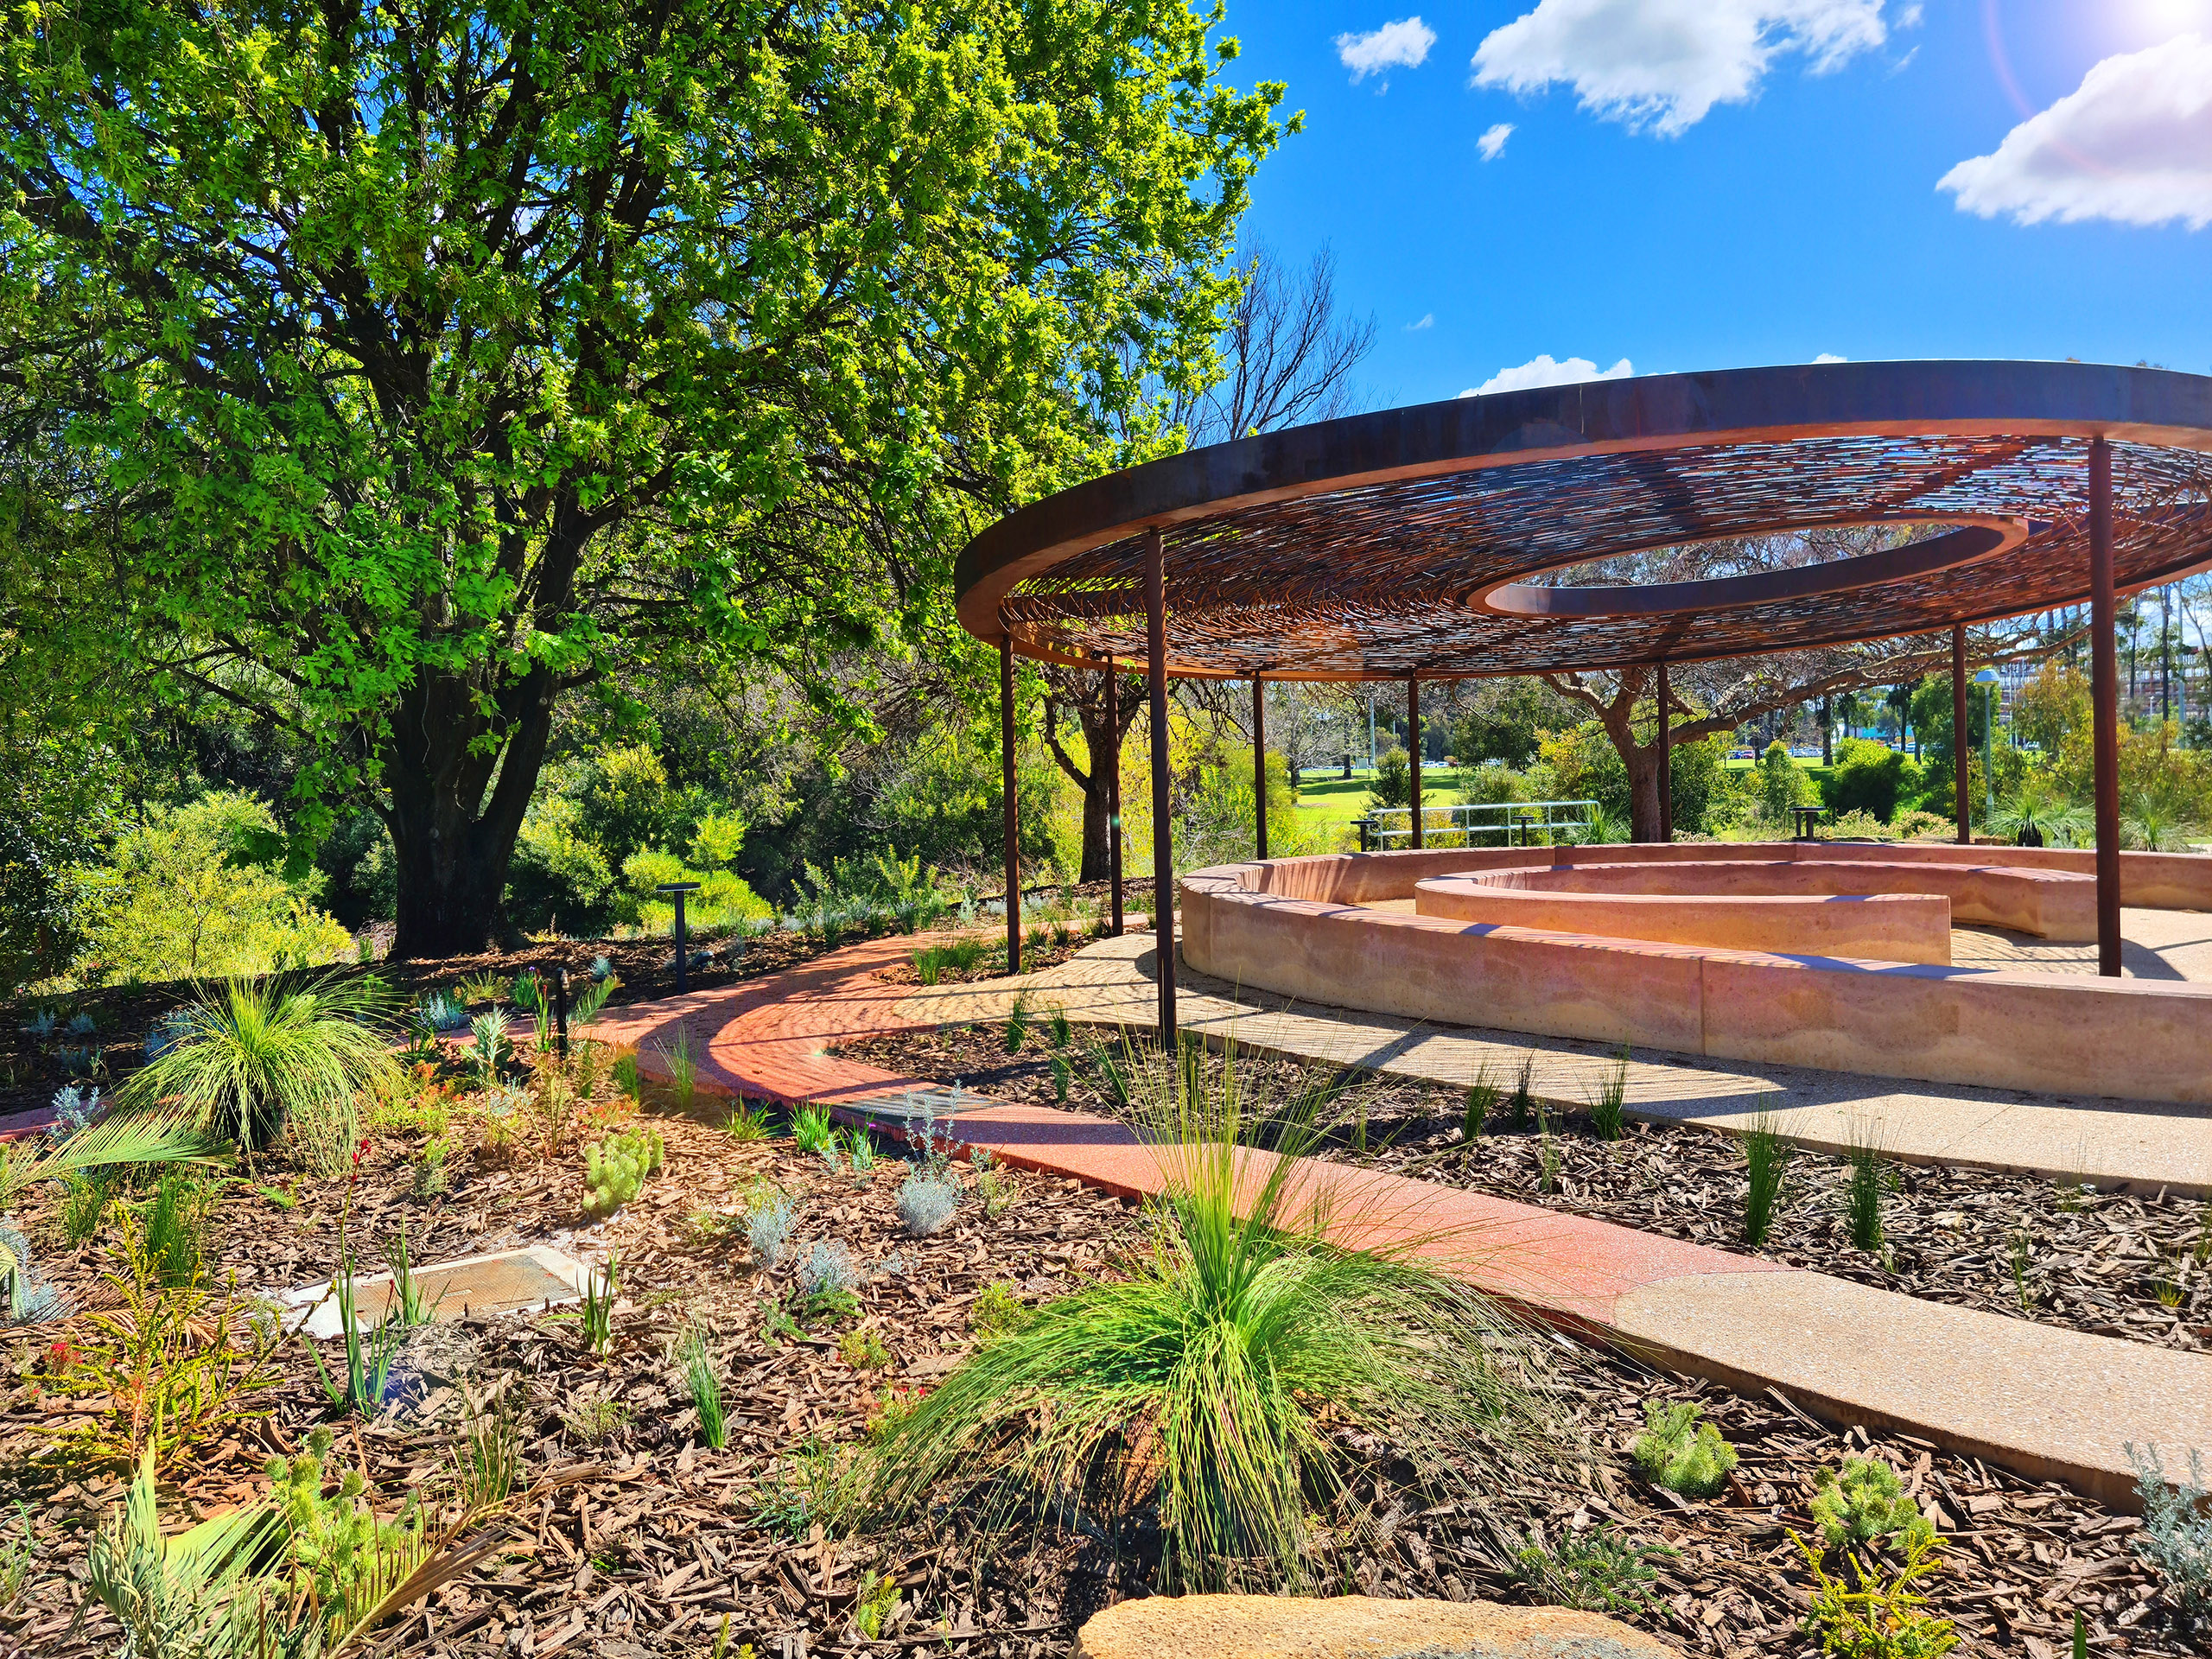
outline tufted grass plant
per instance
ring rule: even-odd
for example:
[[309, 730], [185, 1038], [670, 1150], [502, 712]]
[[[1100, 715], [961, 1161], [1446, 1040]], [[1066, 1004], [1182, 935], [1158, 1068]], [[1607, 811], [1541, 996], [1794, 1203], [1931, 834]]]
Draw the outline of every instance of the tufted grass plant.
[[249, 1156], [290, 1122], [304, 1160], [327, 1177], [345, 1173], [352, 1154], [356, 1121], [352, 1105], [360, 1090], [396, 1081], [397, 1064], [390, 1049], [396, 1002], [383, 983], [370, 976], [347, 980], [325, 976], [304, 980], [234, 981], [184, 1008], [176, 1043], [123, 1084], [116, 1098], [126, 1110], [155, 1108], [187, 1115], [203, 1128], [231, 1133]]
[[[1404, 1460], [1422, 1483], [1490, 1508], [1546, 1481], [1549, 1461], [1572, 1454], [1543, 1345], [1489, 1298], [1433, 1265], [1468, 1241], [1431, 1232], [1344, 1196], [1347, 1171], [1300, 1157], [1318, 1139], [1311, 1113], [1241, 1100], [1233, 1045], [1217, 1073], [1125, 1051], [1123, 1065], [1164, 1178], [1151, 1247], [1128, 1272], [1031, 1311], [984, 1344], [874, 1448], [863, 1481], [868, 1508], [887, 1523], [928, 1513], [997, 1535], [1023, 1527], [1158, 1528], [1162, 1586], [1175, 1591], [1297, 1587], [1332, 1581], [1334, 1556], [1372, 1545], [1363, 1484], [1376, 1459]], [[1331, 1244], [1331, 1236], [1366, 1226], [1383, 1243], [1351, 1250]], [[1279, 1156], [1247, 1147], [1243, 1131], [1263, 1122]]]
[[1744, 1230], [1746, 1243], [1756, 1249], [1763, 1246], [1783, 1204], [1789, 1167], [1795, 1148], [1783, 1136], [1773, 1115], [1763, 1109], [1755, 1116], [1744, 1138], [1747, 1164], [1747, 1184]]

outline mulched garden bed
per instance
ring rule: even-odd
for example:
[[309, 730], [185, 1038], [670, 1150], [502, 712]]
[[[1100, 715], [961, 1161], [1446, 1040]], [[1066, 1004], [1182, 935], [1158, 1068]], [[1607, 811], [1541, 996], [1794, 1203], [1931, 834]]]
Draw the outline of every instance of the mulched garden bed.
[[[0, 1007], [0, 1118], [48, 1107], [58, 1088], [74, 1082], [109, 1090], [143, 1064], [145, 1035], [153, 1022], [195, 995], [188, 982], [118, 984], [47, 998], [25, 998]], [[464, 981], [490, 977], [511, 981], [528, 970], [545, 975], [563, 965], [578, 989], [587, 983], [595, 959], [605, 957], [617, 982], [609, 1007], [650, 1001], [676, 994], [673, 943], [666, 938], [539, 942], [521, 949], [433, 960], [387, 961], [327, 971], [374, 973], [387, 982], [405, 1005], [435, 989], [451, 990]], [[748, 938], [692, 936], [688, 989], [712, 989], [790, 969], [851, 942], [779, 931]], [[1091, 934], [1064, 925], [1024, 950], [1024, 970], [1034, 972], [1069, 958], [1090, 941]], [[1002, 924], [998, 933], [984, 928], [987, 953], [973, 969], [946, 972], [946, 981], [991, 978], [1005, 973]], [[22, 1028], [41, 1008], [58, 1014], [57, 1030], [43, 1039]], [[955, 936], [941, 928], [912, 936], [918, 950]], [[91, 1034], [71, 1034], [67, 1024], [78, 1015], [90, 1016], [95, 1028]], [[98, 1070], [89, 1074], [71, 1051], [98, 1051]], [[911, 966], [884, 976], [900, 983], [916, 980]], [[1069, 897], [1089, 896], [1088, 888], [1069, 888]], [[1033, 911], [1043, 907], [1040, 894], [1028, 900]]]
[[[526, 1478], [558, 1478], [503, 1552], [378, 1637], [380, 1654], [705, 1655], [722, 1624], [765, 1658], [827, 1651], [1002, 1659], [1063, 1654], [1091, 1611], [1151, 1587], [1141, 1561], [1048, 1535], [1026, 1551], [983, 1561], [957, 1521], [894, 1535], [832, 1538], [807, 1516], [807, 1496], [900, 1389], [925, 1389], [962, 1360], [980, 1294], [999, 1285], [1032, 1305], [1116, 1270], [1147, 1238], [1140, 1212], [1076, 1183], [995, 1171], [1010, 1187], [992, 1205], [975, 1169], [954, 1226], [925, 1241], [904, 1236], [893, 1204], [905, 1166], [889, 1154], [870, 1173], [663, 1113], [667, 1165], [635, 1201], [596, 1227], [580, 1216], [580, 1145], [623, 1112], [602, 1090], [552, 1155], [526, 1135], [482, 1145], [454, 1070], [437, 1087], [378, 1114], [353, 1180], [321, 1181], [270, 1157], [251, 1179], [227, 1182], [208, 1222], [209, 1279], [253, 1291], [320, 1281], [337, 1268], [340, 1218], [365, 1269], [404, 1224], [417, 1265], [531, 1243], [622, 1263], [613, 1352], [598, 1358], [559, 1314], [468, 1319], [416, 1332], [382, 1412], [366, 1423], [333, 1414], [301, 1341], [277, 1351], [276, 1386], [170, 1471], [177, 1519], [249, 1501], [267, 1484], [261, 1465], [325, 1422], [387, 1506], [438, 1468], [460, 1431], [465, 1398], [505, 1397], [522, 1428]], [[1621, 1583], [1620, 1616], [1662, 1632], [1688, 1652], [1782, 1657], [1812, 1651], [1798, 1624], [1811, 1581], [1788, 1531], [1806, 1532], [1815, 1474], [1862, 1450], [1888, 1458], [1951, 1536], [1934, 1610], [1958, 1620], [1970, 1653], [2061, 1653], [2078, 1608], [2100, 1652], [2165, 1655], [2197, 1651], [2129, 1547], [2134, 1519], [1902, 1436], [1833, 1432], [1778, 1396], [1742, 1399], [1560, 1337], [1547, 1337], [1583, 1432], [1624, 1455], [1649, 1398], [1698, 1398], [1743, 1459], [1726, 1491], [1707, 1503], [1676, 1499], [1637, 1476], [1624, 1455], [1586, 1489], [1499, 1493], [1496, 1504], [1435, 1503], [1379, 1468], [1368, 1497], [1379, 1546], [1349, 1566], [1345, 1587], [1377, 1594], [1534, 1599], [1513, 1564], [1522, 1547], [1587, 1554], [1597, 1538], [1667, 1547], [1647, 1587]], [[0, 1329], [0, 1489], [23, 1497], [35, 1547], [28, 1590], [0, 1615], [0, 1649], [68, 1659], [113, 1651], [117, 1632], [104, 1611], [79, 1614], [86, 1537], [122, 1492], [119, 1468], [55, 1465], [52, 1438], [81, 1408], [47, 1377], [55, 1333], [83, 1339], [81, 1325]], [[793, 1266], [753, 1267], [742, 1219], [747, 1196], [766, 1180], [793, 1201], [792, 1259], [821, 1241], [844, 1244], [861, 1273], [855, 1313], [779, 1338], [766, 1334], [771, 1308], [791, 1306]], [[41, 1268], [83, 1304], [97, 1304], [113, 1230], [73, 1251], [59, 1238], [59, 1197], [42, 1192], [22, 1208]], [[730, 1445], [707, 1449], [671, 1351], [690, 1328], [706, 1330], [722, 1372]], [[890, 1573], [901, 1599], [874, 1643], [859, 1636], [855, 1611], [868, 1573]], [[467, 1141], [431, 1192], [420, 1153], [431, 1127]]]
[[[1851, 1167], [1844, 1158], [1802, 1151], [1792, 1160], [1784, 1206], [1764, 1246], [1754, 1252], [1743, 1241], [1745, 1158], [1735, 1138], [1690, 1126], [1633, 1122], [1619, 1142], [1597, 1139], [1584, 1112], [1551, 1119], [1559, 1165], [1555, 1191], [1542, 1190], [1542, 1137], [1533, 1126], [1517, 1132], [1496, 1112], [1472, 1147], [1462, 1140], [1462, 1091], [1420, 1079], [1368, 1072], [1346, 1098], [1365, 1107], [1364, 1159], [1353, 1122], [1340, 1123], [1329, 1136], [1332, 1156], [1771, 1260], [1946, 1303], [2186, 1351], [2212, 1351], [2212, 1202], [2166, 1195], [2094, 1192], [2023, 1175], [1891, 1163], [1880, 1252], [1852, 1244], [1843, 1200]], [[995, 1098], [1055, 1103], [1056, 1086], [1046, 1036], [1034, 1020], [1021, 1054], [1008, 1055], [1000, 1027], [954, 1027], [890, 1033], [849, 1044], [840, 1052], [917, 1077], [953, 1079]], [[1118, 1109], [1087, 1058], [1088, 1034], [1078, 1038], [1066, 1103], [1110, 1116]], [[1315, 1067], [1244, 1054], [1239, 1067], [1291, 1090], [1311, 1084]]]

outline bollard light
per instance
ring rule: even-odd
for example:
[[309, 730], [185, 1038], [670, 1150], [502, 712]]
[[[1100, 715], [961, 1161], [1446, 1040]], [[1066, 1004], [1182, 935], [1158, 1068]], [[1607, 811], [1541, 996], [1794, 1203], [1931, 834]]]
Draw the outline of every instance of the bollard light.
[[680, 881], [660, 884], [655, 888], [656, 893], [671, 896], [674, 909], [673, 931], [675, 947], [676, 990], [680, 994], [688, 990], [688, 944], [685, 918], [685, 894], [698, 890], [701, 884], [696, 881]]

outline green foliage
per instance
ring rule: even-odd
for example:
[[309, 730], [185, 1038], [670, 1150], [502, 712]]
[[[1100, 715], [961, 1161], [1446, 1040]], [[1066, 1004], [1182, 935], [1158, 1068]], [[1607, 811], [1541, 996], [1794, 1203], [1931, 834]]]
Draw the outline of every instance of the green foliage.
[[86, 1171], [137, 1165], [219, 1164], [228, 1160], [230, 1144], [201, 1127], [188, 1111], [173, 1107], [163, 1109], [118, 1110], [59, 1140], [0, 1142], [0, 1213], [11, 1207], [18, 1195], [41, 1182], [81, 1178]]
[[279, 1378], [271, 1363], [282, 1330], [232, 1294], [209, 1291], [199, 1279], [177, 1287], [164, 1284], [138, 1219], [126, 1211], [100, 1279], [106, 1290], [74, 1327], [79, 1357], [54, 1382], [89, 1415], [58, 1432], [54, 1448], [69, 1464], [112, 1466], [147, 1459], [157, 1469], [262, 1411], [260, 1398]]
[[1464, 1143], [1471, 1147], [1479, 1141], [1489, 1119], [1497, 1110], [1503, 1094], [1501, 1087], [1489, 1078], [1485, 1066], [1478, 1073], [1477, 1080], [1466, 1089], [1464, 1101], [1462, 1133]]
[[879, 1333], [873, 1331], [855, 1330], [845, 1333], [839, 1342], [839, 1353], [847, 1364], [857, 1370], [872, 1370], [883, 1369], [890, 1363], [890, 1356]]
[[1538, 1110], [1533, 1090], [1533, 1056], [1524, 1055], [1513, 1090], [1508, 1099], [1508, 1116], [1511, 1128], [1517, 1133], [1526, 1133], [1532, 1126]]
[[2200, 1451], [2191, 1448], [2188, 1477], [2169, 1480], [2154, 1445], [2139, 1453], [2132, 1443], [2124, 1447], [2136, 1474], [2145, 1522], [2134, 1543], [2138, 1553], [2158, 1571], [2178, 1605], [2193, 1620], [2212, 1619], [2212, 1487], [2209, 1487]]
[[1005, 1049], [1009, 1053], [1018, 1053], [1022, 1047], [1028, 1030], [1030, 1019], [1029, 1000], [1026, 991], [1015, 995], [1006, 1021], [1004, 1034]]
[[273, 815], [263, 804], [240, 793], [216, 793], [180, 808], [156, 804], [115, 840], [104, 880], [106, 890], [86, 940], [86, 955], [105, 974], [151, 980], [250, 976], [331, 963], [353, 955], [353, 937], [337, 920], [313, 906], [322, 881], [318, 872], [290, 879], [280, 867], [286, 843]]
[[832, 1123], [828, 1108], [818, 1105], [800, 1106], [793, 1112], [791, 1122], [791, 1134], [796, 1148], [802, 1153], [815, 1154], [834, 1152], [836, 1146], [836, 1132]]
[[1452, 756], [1462, 769], [1491, 760], [1516, 771], [1524, 770], [1537, 759], [1542, 734], [1574, 727], [1582, 717], [1579, 708], [1541, 681], [1530, 677], [1514, 676], [1478, 682], [1471, 701], [1452, 726]]
[[1764, 1244], [1785, 1198], [1788, 1169], [1795, 1151], [1770, 1114], [1763, 1109], [1753, 1120], [1744, 1138], [1748, 1174], [1744, 1229], [1746, 1243], [1756, 1249]]
[[1405, 749], [1394, 747], [1384, 751], [1376, 757], [1376, 776], [1366, 801], [1369, 808], [1405, 808], [1410, 805], [1410, 760]]
[[353, 1151], [353, 1101], [360, 1090], [392, 1082], [397, 1071], [387, 1044], [396, 1005], [387, 988], [373, 977], [237, 982], [203, 995], [184, 1012], [184, 1024], [176, 1044], [132, 1077], [117, 1093], [118, 1103], [127, 1109], [161, 1103], [210, 1128], [220, 1125], [250, 1151], [290, 1123], [300, 1154], [321, 1174], [333, 1177], [346, 1171]]
[[[1951, 1621], [1924, 1613], [1928, 1598], [1917, 1586], [1941, 1570], [1941, 1545], [1930, 1529], [1910, 1537], [1903, 1566], [1891, 1576], [1878, 1564], [1870, 1568], [1855, 1554], [1846, 1557], [1856, 1586], [1852, 1589], [1826, 1572], [1820, 1554], [1793, 1531], [1789, 1535], [1807, 1560], [1817, 1583], [1803, 1628], [1821, 1641], [1821, 1653], [1842, 1659], [1939, 1659], [1959, 1645]], [[2078, 1614], [2076, 1650], [2081, 1645]]]
[[420, 1554], [423, 1520], [412, 1503], [397, 1522], [378, 1522], [366, 1501], [367, 1484], [358, 1469], [344, 1469], [334, 1492], [324, 1492], [334, 1439], [329, 1427], [318, 1427], [310, 1432], [306, 1449], [290, 1459], [271, 1458], [265, 1470], [273, 1484], [271, 1499], [288, 1534], [288, 1553], [300, 1590], [312, 1593], [320, 1605], [348, 1610], [356, 1617], [391, 1586], [395, 1562]]
[[1693, 1401], [1665, 1404], [1655, 1400], [1645, 1403], [1646, 1428], [1630, 1448], [1637, 1463], [1655, 1484], [1691, 1497], [1709, 1497], [1723, 1489], [1739, 1459], [1712, 1423], [1700, 1421], [1700, 1408]]
[[700, 1420], [700, 1439], [709, 1449], [721, 1450], [727, 1446], [728, 1435], [720, 1376], [704, 1331], [695, 1325], [688, 1331], [678, 1351], [685, 1383]]
[[563, 1418], [563, 1425], [569, 1433], [590, 1445], [603, 1442], [634, 1421], [634, 1413], [626, 1402], [612, 1399], [594, 1396], [573, 1408]]
[[1603, 1522], [1580, 1532], [1567, 1531], [1554, 1551], [1534, 1547], [1522, 1551], [1516, 1560], [1516, 1576], [1546, 1602], [1599, 1613], [1647, 1613], [1654, 1605], [1652, 1588], [1657, 1579], [1656, 1562], [1678, 1553], [1661, 1542], [1637, 1544], [1624, 1540]]
[[587, 1150], [583, 1213], [593, 1219], [603, 1218], [637, 1197], [646, 1179], [661, 1169], [664, 1156], [664, 1141], [658, 1131], [648, 1125], [638, 1125], [609, 1136]]
[[0, 1613], [12, 1608], [28, 1586], [31, 1568], [38, 1549], [31, 1525], [29, 1505], [17, 1502], [12, 1529], [0, 1529]]
[[1610, 1141], [1619, 1141], [1625, 1131], [1625, 1098], [1630, 1055], [1624, 1044], [1612, 1067], [1607, 1071], [1588, 1103], [1593, 1129], [1600, 1139]]
[[[82, 732], [41, 730], [20, 715], [29, 699], [10, 698], [8, 707], [17, 715], [0, 728], [0, 774], [10, 785], [0, 795], [0, 995], [29, 982], [65, 974], [83, 948], [85, 935], [112, 894], [112, 876], [100, 867], [97, 836], [106, 804], [119, 791], [116, 755], [104, 745], [86, 741]], [[10, 609], [11, 626], [22, 613]]]
[[[1317, 1511], [1344, 1548], [1365, 1548], [1370, 1506], [1351, 1494], [1363, 1462], [1345, 1431], [1376, 1437], [1439, 1486], [1493, 1495], [1510, 1491], [1556, 1432], [1541, 1395], [1545, 1356], [1493, 1302], [1429, 1263], [1447, 1244], [1427, 1237], [1385, 1252], [1340, 1249], [1326, 1241], [1347, 1222], [1339, 1196], [1289, 1185], [1315, 1130], [1284, 1109], [1260, 1111], [1281, 1156], [1239, 1179], [1242, 1106], [1233, 1052], [1213, 1082], [1165, 1056], [1138, 1062], [1147, 1137], [1163, 1165], [1154, 1251], [1124, 1278], [1096, 1282], [1034, 1311], [1017, 1327], [982, 1345], [877, 1449], [868, 1467], [870, 1502], [888, 1516], [945, 1507], [987, 1532], [1006, 1523], [1026, 1493], [1063, 1491], [1109, 1524], [1141, 1512], [1158, 1517], [1163, 1582], [1179, 1590], [1306, 1583]], [[1139, 1459], [1116, 1451], [1132, 1443], [1147, 1449]]]
[[1757, 791], [1764, 825], [1778, 832], [1792, 826], [1791, 808], [1816, 804], [1821, 797], [1808, 772], [1791, 758], [1787, 745], [1778, 739], [1770, 744], [1758, 763]]
[[1990, 831], [2019, 844], [2069, 848], [2094, 841], [2093, 813], [2064, 793], [2052, 772], [2039, 767], [2024, 772], [1988, 824]]
[[1919, 769], [1900, 752], [1891, 749], [1887, 744], [1866, 739], [1846, 739], [1835, 746], [1834, 766], [1821, 788], [1823, 801], [1837, 816], [1858, 810], [1886, 825], [1892, 818], [1901, 800], [1917, 793], [1921, 785]]
[[1020, 1329], [1029, 1313], [1011, 1285], [995, 1281], [981, 1290], [969, 1313], [969, 1326], [979, 1343], [987, 1343]]
[[178, 692], [211, 686], [275, 719], [304, 753], [293, 791], [308, 811], [364, 786], [390, 791], [404, 938], [420, 886], [490, 915], [556, 698], [624, 664], [679, 650], [691, 671], [753, 661], [781, 669], [851, 728], [868, 724], [848, 698], [854, 647], [944, 644], [948, 558], [963, 522], [1171, 442], [1154, 393], [1202, 376], [1232, 279], [1225, 268], [1253, 168], [1276, 140], [1279, 87], [1231, 91], [1205, 13], [1056, 0], [1015, 13], [695, 3], [676, 20], [566, 6], [511, 15], [317, 12], [272, 24], [251, 9], [99, 3], [29, 21], [6, 45], [9, 270], [0, 296], [45, 428], [66, 441], [84, 512], [135, 580], [103, 592], [110, 631], [173, 639]]
[[152, 1198], [145, 1205], [143, 1225], [144, 1248], [154, 1273], [162, 1285], [172, 1287], [195, 1285], [202, 1276], [206, 1223], [213, 1195], [207, 1184], [194, 1173], [175, 1168], [162, 1174]]
[[1847, 1457], [1838, 1470], [1822, 1470], [1815, 1478], [1815, 1491], [1811, 1505], [1812, 1519], [1829, 1548], [1840, 1550], [1864, 1544], [1878, 1548], [1892, 1536], [1902, 1535], [1906, 1543], [1933, 1535], [1933, 1529], [1904, 1491], [1895, 1469], [1880, 1459]]
[[1065, 1050], [1072, 1044], [1073, 1028], [1063, 1005], [1055, 1003], [1048, 1013], [1048, 1029], [1051, 1041], [1054, 1050]]
[[856, 1590], [856, 1600], [853, 1615], [855, 1625], [863, 1637], [872, 1642], [881, 1637], [900, 1606], [901, 1597], [895, 1578], [870, 1569], [863, 1571]]
[[1878, 1146], [1863, 1136], [1847, 1147], [1846, 1155], [1849, 1166], [1845, 1195], [1846, 1217], [1851, 1241], [1858, 1249], [1871, 1252], [1880, 1250], [1884, 1241], [1883, 1215], [1885, 1194], [1891, 1180]]

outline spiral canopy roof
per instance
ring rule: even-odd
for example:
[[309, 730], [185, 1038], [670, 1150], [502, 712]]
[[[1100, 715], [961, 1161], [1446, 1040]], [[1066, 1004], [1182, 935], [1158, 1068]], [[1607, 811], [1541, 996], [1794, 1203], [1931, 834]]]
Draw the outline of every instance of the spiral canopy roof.
[[[1727, 657], [1920, 632], [2075, 604], [2088, 595], [2088, 454], [2094, 438], [2112, 444], [2115, 575], [2123, 592], [2212, 565], [2212, 377], [2075, 363], [1936, 361], [1806, 365], [1587, 382], [1376, 411], [1191, 451], [1093, 480], [1021, 508], [977, 536], [957, 563], [959, 615], [969, 632], [1036, 659], [1144, 664], [1147, 655], [1144, 582], [1147, 533], [1163, 537], [1167, 671], [1174, 676], [1345, 679], [1477, 676]], [[1912, 526], [1910, 539], [1878, 553], [1712, 582], [1605, 587], [1552, 586], [1546, 575], [1586, 562], [1726, 537], [1883, 523]]]

